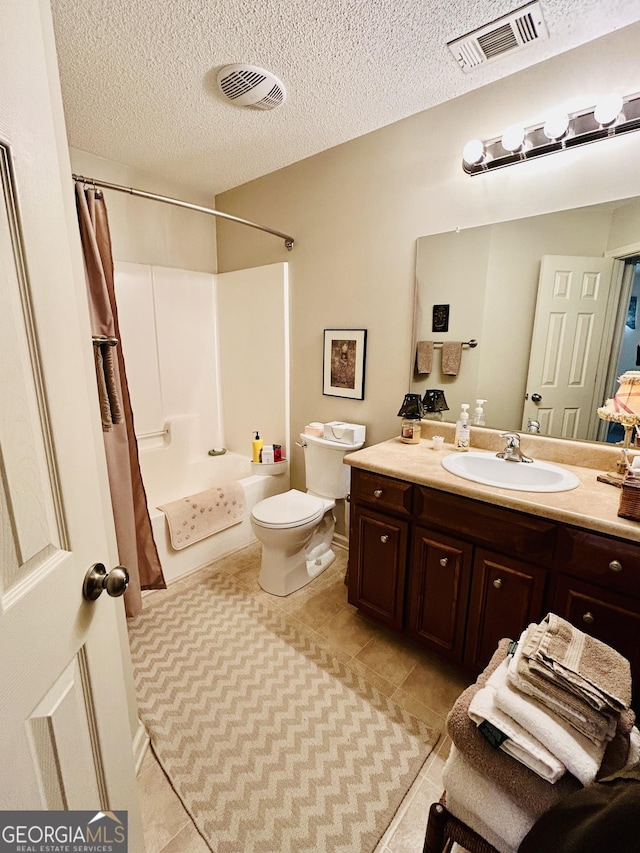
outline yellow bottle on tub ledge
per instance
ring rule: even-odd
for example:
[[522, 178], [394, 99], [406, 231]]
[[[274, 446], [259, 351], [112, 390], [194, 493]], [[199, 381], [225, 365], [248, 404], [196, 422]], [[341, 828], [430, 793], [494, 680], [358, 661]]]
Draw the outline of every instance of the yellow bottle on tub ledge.
[[252, 462], [258, 463], [261, 461], [260, 456], [261, 450], [263, 446], [264, 442], [260, 437], [258, 431], [255, 431], [255, 437], [252, 443]]

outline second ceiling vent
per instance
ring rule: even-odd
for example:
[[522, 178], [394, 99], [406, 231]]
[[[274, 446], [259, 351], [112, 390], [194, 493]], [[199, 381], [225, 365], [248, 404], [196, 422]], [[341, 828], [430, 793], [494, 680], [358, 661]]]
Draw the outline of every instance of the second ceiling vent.
[[539, 2], [532, 2], [460, 38], [450, 41], [447, 45], [464, 72], [468, 72], [479, 66], [506, 54], [525, 47], [534, 41], [545, 40], [549, 38], [548, 32]]
[[217, 80], [219, 88], [225, 97], [236, 106], [264, 110], [269, 110], [279, 106], [284, 102], [286, 95], [284, 84], [272, 73], [262, 68], [241, 63], [224, 66], [218, 73]]

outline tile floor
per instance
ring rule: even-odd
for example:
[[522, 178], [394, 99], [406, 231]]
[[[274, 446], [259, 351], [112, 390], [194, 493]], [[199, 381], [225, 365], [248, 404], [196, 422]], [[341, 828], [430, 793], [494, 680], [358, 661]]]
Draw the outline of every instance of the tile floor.
[[[344, 581], [347, 559], [347, 552], [338, 548], [336, 561], [321, 575], [303, 589], [283, 599], [268, 595], [257, 584], [261, 547], [256, 543], [218, 561], [213, 565], [220, 571], [231, 574], [255, 594], [281, 610], [283, 615], [342, 660], [357, 666], [379, 689], [407, 710], [441, 732], [441, 737], [378, 846], [375, 853], [421, 853], [429, 805], [442, 794], [441, 772], [451, 744], [444, 731], [445, 718], [453, 702], [470, 681], [466, 677], [426, 651], [413, 646], [391, 632], [369, 621], [347, 602], [347, 591]], [[138, 778], [145, 835], [146, 853], [207, 853], [208, 850], [149, 749], [139, 771]], [[197, 582], [197, 573], [177, 583], [190, 584]], [[172, 593], [161, 591], [150, 595], [164, 595]]]

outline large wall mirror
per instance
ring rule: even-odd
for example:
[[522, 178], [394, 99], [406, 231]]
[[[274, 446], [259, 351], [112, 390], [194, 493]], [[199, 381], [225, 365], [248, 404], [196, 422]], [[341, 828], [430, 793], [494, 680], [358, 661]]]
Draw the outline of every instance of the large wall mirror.
[[[598, 417], [595, 409], [616, 392], [618, 376], [626, 370], [640, 370], [640, 315], [638, 311], [640, 288], [640, 199], [627, 199], [419, 238], [417, 242], [415, 341], [435, 342], [430, 373], [418, 373], [414, 362], [412, 391], [422, 394], [428, 389], [442, 389], [449, 407], [443, 420], [456, 421], [462, 403], [469, 403], [472, 413], [477, 399], [485, 399], [486, 427], [525, 431], [530, 421], [538, 422], [542, 434], [587, 440], [619, 440], [613, 431]], [[443, 374], [440, 344], [446, 341], [475, 341], [479, 342], [475, 348], [464, 345], [457, 375]]]

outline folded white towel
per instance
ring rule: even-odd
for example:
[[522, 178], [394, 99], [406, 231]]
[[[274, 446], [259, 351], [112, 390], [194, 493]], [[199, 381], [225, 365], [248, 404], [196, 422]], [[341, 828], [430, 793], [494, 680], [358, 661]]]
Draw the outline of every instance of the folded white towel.
[[515, 665], [515, 660], [506, 659], [496, 672], [494, 703], [501, 711], [528, 732], [562, 762], [566, 769], [584, 785], [594, 781], [603, 759], [606, 745], [598, 746], [579, 732], [568, 722], [560, 717], [531, 696], [524, 694], [512, 686], [508, 679], [508, 670]]
[[[518, 804], [502, 789], [481, 773], [452, 745], [447, 761], [443, 770], [443, 781], [446, 793], [446, 803], [448, 810], [480, 835], [501, 853], [516, 853], [521, 842], [539, 815], [530, 812]], [[526, 792], [519, 792], [524, 799]]]
[[496, 692], [506, 681], [509, 659], [505, 659], [489, 678], [485, 686], [474, 695], [469, 707], [469, 716], [482, 732], [486, 731], [488, 722], [507, 738], [499, 742], [499, 748], [530, 769], [542, 778], [553, 784], [565, 773], [566, 767], [558, 757], [545, 746], [537, 736], [497, 705]]

